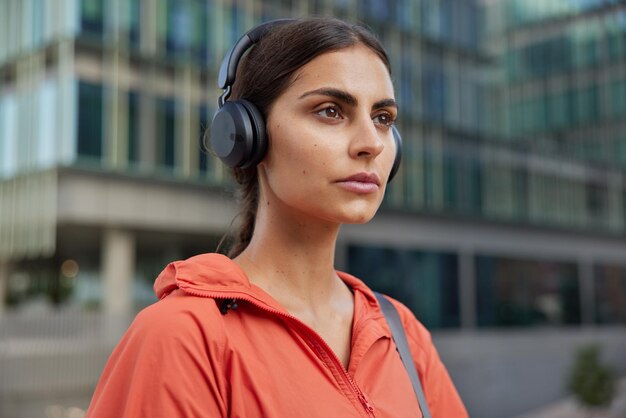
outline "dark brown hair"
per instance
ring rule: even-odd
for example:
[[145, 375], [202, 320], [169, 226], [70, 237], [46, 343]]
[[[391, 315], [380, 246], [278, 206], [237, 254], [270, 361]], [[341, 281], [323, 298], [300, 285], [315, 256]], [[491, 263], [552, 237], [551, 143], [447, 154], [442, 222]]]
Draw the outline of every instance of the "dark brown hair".
[[[321, 54], [361, 44], [368, 47], [378, 55], [390, 71], [390, 66], [388, 56], [378, 39], [368, 29], [333, 18], [304, 18], [271, 29], [241, 60], [230, 100], [245, 99], [255, 104], [266, 118], [274, 102], [293, 80], [294, 72]], [[242, 221], [239, 232], [234, 238], [234, 242], [228, 253], [229, 258], [235, 257], [245, 249], [251, 240], [254, 228], [259, 197], [259, 188], [256, 166], [246, 169], [233, 168], [234, 177], [240, 186], [239, 193], [240, 212]]]

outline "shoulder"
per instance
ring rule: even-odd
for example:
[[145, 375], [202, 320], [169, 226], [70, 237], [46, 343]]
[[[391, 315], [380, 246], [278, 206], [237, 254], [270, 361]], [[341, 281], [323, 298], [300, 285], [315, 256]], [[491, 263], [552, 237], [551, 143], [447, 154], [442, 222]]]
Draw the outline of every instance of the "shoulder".
[[214, 299], [186, 295], [179, 291], [175, 291], [167, 297], [140, 311], [129, 328], [126, 337], [132, 340], [139, 336], [142, 341], [154, 343], [158, 346], [162, 346], [170, 344], [176, 346], [181, 344], [186, 345], [200, 344], [204, 346], [208, 343], [216, 348], [223, 348], [225, 336], [222, 314], [221, 315]]
[[435, 349], [432, 340], [431, 334], [425, 326], [418, 320], [410, 309], [401, 302], [386, 295], [385, 296], [395, 307], [400, 317], [410, 346], [413, 353], [414, 357], [420, 357], [423, 361], [427, 360], [427, 357], [432, 356]]
[[[424, 356], [429, 355], [433, 350], [432, 339], [430, 333], [426, 328], [415, 316], [409, 308], [399, 301], [387, 295], [382, 295], [392, 303], [399, 315], [403, 325], [411, 349], [414, 355], [419, 352], [419, 357], [424, 361]], [[362, 294], [367, 301], [367, 305], [372, 309], [379, 310], [380, 308], [374, 292], [361, 280], [354, 276], [344, 272], [338, 271], [339, 276], [348, 286]]]
[[430, 411], [433, 417], [468, 417], [467, 412], [450, 377], [446, 368], [442, 362], [432, 340], [431, 334], [404, 304], [392, 298], [387, 297], [397, 309], [403, 324], [411, 352], [427, 398]]
[[225, 334], [219, 318], [220, 314], [213, 299], [184, 296], [173, 293], [166, 298], [146, 308], [139, 313], [109, 358], [93, 396], [87, 416], [91, 418], [120, 417], [164, 417], [179, 416], [182, 404], [187, 405], [188, 410], [199, 411], [195, 416], [223, 416], [226, 409], [224, 398], [227, 382], [221, 374], [224, 367], [223, 350]]

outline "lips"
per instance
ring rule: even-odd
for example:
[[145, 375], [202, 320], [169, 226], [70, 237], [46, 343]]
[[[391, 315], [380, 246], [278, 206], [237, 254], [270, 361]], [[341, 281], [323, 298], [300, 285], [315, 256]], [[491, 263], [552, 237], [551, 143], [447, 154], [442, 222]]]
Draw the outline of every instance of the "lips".
[[380, 184], [380, 180], [378, 176], [374, 173], [370, 173], [362, 172], [338, 181], [337, 184], [344, 189], [348, 191], [360, 194], [373, 193], [378, 191]]
[[362, 172], [364, 173], [359, 173], [344, 179], [340, 182], [353, 182], [368, 183], [372, 183], [378, 186], [380, 185], [380, 180], [378, 176], [374, 173], [368, 173]]

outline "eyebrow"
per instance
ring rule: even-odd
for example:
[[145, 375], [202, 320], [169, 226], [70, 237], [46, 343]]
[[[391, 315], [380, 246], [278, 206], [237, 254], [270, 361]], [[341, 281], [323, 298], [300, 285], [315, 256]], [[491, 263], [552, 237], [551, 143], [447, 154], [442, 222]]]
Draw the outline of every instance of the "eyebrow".
[[[333, 88], [321, 88], [306, 92], [298, 98], [301, 99], [313, 95], [320, 95], [332, 97], [345, 103], [351, 106], [357, 106], [358, 102], [357, 98], [353, 95], [345, 91], [339, 89]], [[398, 108], [397, 102], [393, 99], [389, 98], [387, 99], [383, 99], [376, 102], [372, 105], [372, 110], [387, 107], [393, 107]]]

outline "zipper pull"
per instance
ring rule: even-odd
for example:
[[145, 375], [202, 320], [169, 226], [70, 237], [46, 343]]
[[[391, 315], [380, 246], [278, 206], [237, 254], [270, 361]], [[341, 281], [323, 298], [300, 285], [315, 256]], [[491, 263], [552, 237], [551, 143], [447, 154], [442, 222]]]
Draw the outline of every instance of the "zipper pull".
[[374, 410], [374, 408], [363, 394], [359, 394], [358, 397], [360, 401], [366, 410], [371, 414], [373, 414]]
[[222, 303], [220, 310], [223, 316], [227, 314], [229, 309], [236, 310], [238, 307], [236, 300], [237, 299], [225, 299]]

